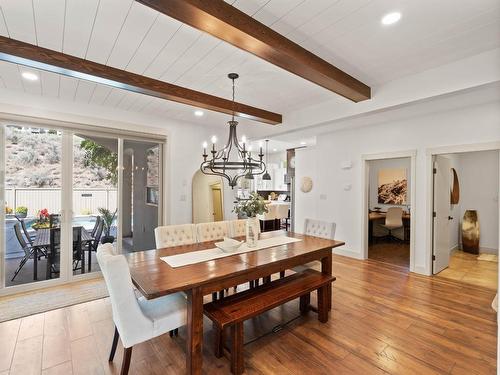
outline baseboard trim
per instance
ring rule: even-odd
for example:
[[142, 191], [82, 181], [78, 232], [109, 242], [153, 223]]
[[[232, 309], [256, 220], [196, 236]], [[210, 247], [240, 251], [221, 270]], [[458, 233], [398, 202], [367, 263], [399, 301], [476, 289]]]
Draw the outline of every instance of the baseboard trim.
[[427, 276], [429, 276], [432, 274], [428, 271], [427, 270], [425, 266], [423, 266], [415, 265], [413, 271], [411, 272]]
[[356, 259], [358, 259], [362, 260], [363, 258], [362, 254], [359, 252], [343, 248], [334, 248], [333, 251], [334, 254], [340, 255]]
[[498, 254], [498, 249], [491, 248], [485, 247], [480, 247], [479, 253], [492, 254]]

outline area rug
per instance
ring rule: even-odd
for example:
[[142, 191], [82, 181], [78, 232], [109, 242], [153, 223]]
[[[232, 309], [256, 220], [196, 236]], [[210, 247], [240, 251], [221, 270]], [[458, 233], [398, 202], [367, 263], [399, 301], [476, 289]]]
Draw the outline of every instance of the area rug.
[[99, 278], [70, 284], [38, 290], [22, 293], [10, 296], [0, 297], [0, 322], [19, 318], [81, 303], [103, 298], [108, 296], [108, 292], [103, 278]]
[[494, 262], [498, 262], [498, 255], [494, 254], [483, 253], [478, 256], [477, 260]]

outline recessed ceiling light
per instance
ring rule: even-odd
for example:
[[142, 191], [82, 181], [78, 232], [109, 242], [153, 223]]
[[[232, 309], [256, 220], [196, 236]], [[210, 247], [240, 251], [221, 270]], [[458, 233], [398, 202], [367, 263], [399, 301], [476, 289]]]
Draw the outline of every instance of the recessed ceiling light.
[[399, 12], [393, 12], [386, 14], [381, 20], [382, 24], [385, 25], [389, 25], [393, 24], [397, 22], [401, 19], [401, 13]]
[[276, 152], [278, 150], [275, 148], [274, 147], [273, 152]]
[[22, 77], [27, 80], [34, 81], [38, 80], [38, 75], [35, 75], [37, 74], [30, 72], [26, 71], [22, 73]]
[[306, 143], [307, 142], [304, 141], [300, 142], [300, 145], [306, 145]]
[[196, 110], [194, 113], [194, 115], [198, 117], [202, 117], [204, 114], [204, 112], [200, 110]]

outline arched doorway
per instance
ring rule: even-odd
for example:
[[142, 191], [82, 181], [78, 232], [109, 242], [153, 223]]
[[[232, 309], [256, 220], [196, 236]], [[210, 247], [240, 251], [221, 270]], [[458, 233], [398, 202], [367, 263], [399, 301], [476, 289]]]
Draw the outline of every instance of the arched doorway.
[[220, 221], [224, 220], [224, 208], [223, 204], [224, 200], [224, 191], [222, 178], [218, 176], [211, 176], [203, 174], [199, 169], [193, 176], [192, 187], [192, 211], [193, 223]]

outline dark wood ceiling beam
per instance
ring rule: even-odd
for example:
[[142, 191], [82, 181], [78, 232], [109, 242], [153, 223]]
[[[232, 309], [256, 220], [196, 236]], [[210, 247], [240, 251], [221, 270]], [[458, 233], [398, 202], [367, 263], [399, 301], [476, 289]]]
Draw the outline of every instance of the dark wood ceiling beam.
[[[126, 90], [218, 112], [232, 115], [233, 109], [232, 101], [158, 80], [129, 72], [94, 62], [9, 38], [0, 36], [0, 60], [6, 61], [67, 76], [77, 78]], [[282, 115], [240, 103], [234, 103], [234, 110], [236, 116], [274, 125], [282, 122]]]
[[370, 87], [295, 43], [222, 0], [135, 0], [179, 21], [216, 37], [286, 70], [334, 92], [355, 102], [371, 99], [371, 91]]

